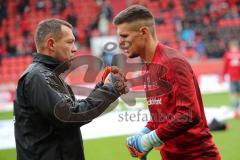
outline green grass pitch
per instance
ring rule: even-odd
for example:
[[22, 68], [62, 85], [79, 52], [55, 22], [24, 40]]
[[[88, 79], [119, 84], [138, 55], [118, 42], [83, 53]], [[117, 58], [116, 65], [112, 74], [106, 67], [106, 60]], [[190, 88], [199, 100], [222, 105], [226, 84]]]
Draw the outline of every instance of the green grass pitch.
[[[133, 160], [135, 159], [130, 157], [124, 144], [127, 136], [122, 136], [118, 137], [114, 137], [99, 139], [88, 140], [84, 141], [85, 152], [86, 160]], [[236, 160], [240, 159], [240, 155], [237, 151], [239, 150], [240, 146], [240, 120], [233, 119], [229, 121], [230, 128], [226, 131], [216, 132], [212, 132], [214, 140], [220, 151], [223, 160]], [[230, 103], [229, 98], [227, 93], [221, 93], [217, 94], [209, 94], [203, 96], [204, 102], [206, 106], [214, 106], [229, 105]], [[10, 150], [0, 150], [0, 160], [16, 160], [16, 152], [14, 148]], [[158, 151], [153, 150], [148, 156], [148, 160], [155, 160], [160, 159], [160, 155]], [[7, 119], [12, 118], [12, 113], [0, 113], [0, 119]]]

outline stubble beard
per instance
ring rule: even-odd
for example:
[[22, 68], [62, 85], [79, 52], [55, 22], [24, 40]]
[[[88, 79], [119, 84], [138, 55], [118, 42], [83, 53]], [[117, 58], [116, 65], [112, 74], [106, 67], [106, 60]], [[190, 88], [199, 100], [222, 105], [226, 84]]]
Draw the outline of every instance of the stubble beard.
[[139, 57], [139, 54], [137, 53], [131, 53], [133, 54], [129, 54], [128, 57], [129, 58], [134, 58]]

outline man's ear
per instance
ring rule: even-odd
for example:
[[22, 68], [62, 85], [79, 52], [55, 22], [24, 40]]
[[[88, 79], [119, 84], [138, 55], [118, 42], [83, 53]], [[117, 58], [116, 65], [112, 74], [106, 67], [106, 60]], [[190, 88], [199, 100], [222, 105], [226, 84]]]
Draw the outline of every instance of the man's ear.
[[55, 40], [52, 38], [48, 38], [47, 41], [46, 46], [47, 44], [47, 48], [51, 51], [54, 51], [55, 49]]
[[147, 35], [149, 32], [149, 28], [145, 26], [143, 26], [139, 28], [140, 34], [143, 35]]

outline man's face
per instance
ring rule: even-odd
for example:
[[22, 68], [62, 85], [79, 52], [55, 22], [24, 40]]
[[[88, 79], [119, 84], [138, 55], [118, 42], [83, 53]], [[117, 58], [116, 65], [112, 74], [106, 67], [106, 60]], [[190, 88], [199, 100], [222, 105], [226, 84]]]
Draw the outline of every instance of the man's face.
[[142, 54], [143, 54], [145, 46], [144, 40], [142, 36], [140, 31], [134, 30], [133, 29], [131, 26], [131, 24], [126, 23], [122, 23], [124, 24], [117, 25], [117, 34], [119, 38], [119, 45], [120, 47], [126, 55], [130, 58], [134, 58], [139, 56]]
[[63, 35], [62, 38], [57, 41], [55, 41], [55, 50], [54, 57], [58, 60], [62, 62], [64, 61], [71, 60], [69, 59], [73, 58], [74, 54], [76, 51], [76, 46], [74, 45], [75, 39], [75, 38], [72, 31], [69, 27], [62, 25], [62, 31]]

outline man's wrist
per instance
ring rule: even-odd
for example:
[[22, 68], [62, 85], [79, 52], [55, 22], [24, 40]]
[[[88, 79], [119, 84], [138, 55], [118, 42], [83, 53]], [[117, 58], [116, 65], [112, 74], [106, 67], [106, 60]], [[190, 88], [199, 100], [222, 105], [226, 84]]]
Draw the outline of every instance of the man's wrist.
[[154, 147], [158, 147], [162, 145], [163, 143], [159, 138], [157, 135], [155, 130], [150, 132], [149, 133], [142, 136], [141, 141], [141, 146], [143, 150], [147, 151], [153, 148]]
[[141, 132], [139, 133], [146, 134], [150, 132], [152, 131], [147, 127], [145, 127], [141, 129], [143, 130], [139, 131]]

